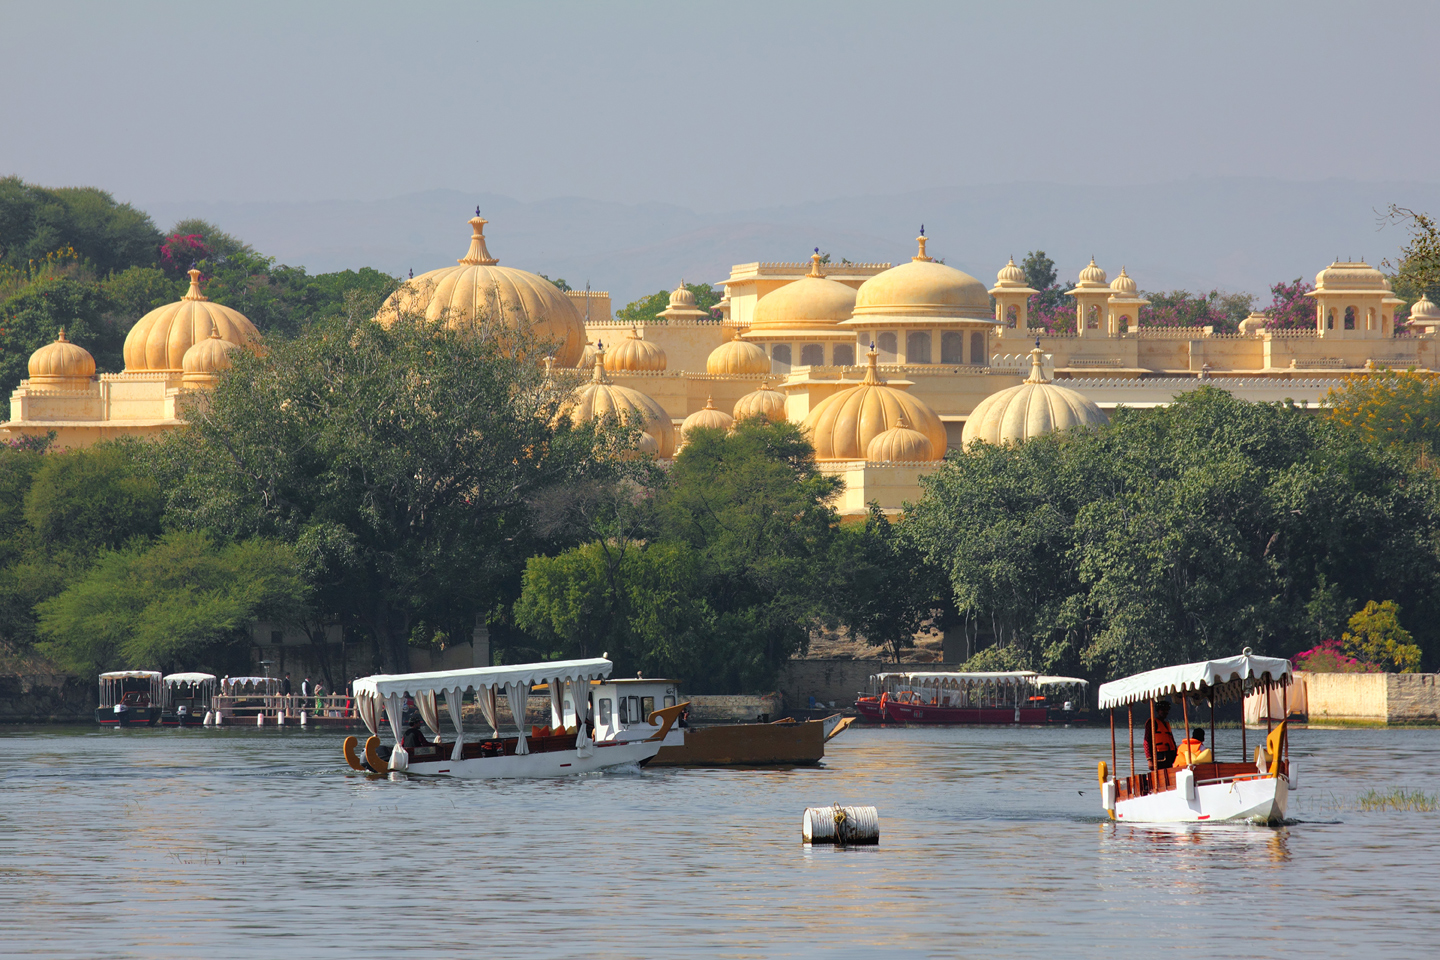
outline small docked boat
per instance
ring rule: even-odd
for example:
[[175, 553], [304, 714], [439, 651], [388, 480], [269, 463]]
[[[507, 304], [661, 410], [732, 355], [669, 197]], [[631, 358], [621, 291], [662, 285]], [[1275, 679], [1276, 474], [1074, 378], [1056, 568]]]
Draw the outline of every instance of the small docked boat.
[[159, 723], [163, 712], [164, 694], [162, 675], [159, 671], [130, 670], [109, 672], [99, 675], [99, 705], [96, 711], [96, 720], [103, 726], [119, 727], [138, 726], [153, 726]]
[[[663, 746], [678, 746], [684, 743], [684, 729], [675, 723], [688, 704], [679, 702], [638, 716], [621, 717], [612, 698], [592, 695], [592, 680], [607, 678], [613, 666], [609, 659], [597, 658], [369, 677], [354, 681], [356, 708], [371, 734], [360, 755], [355, 737], [345, 738], [344, 755], [352, 769], [472, 778], [525, 778], [570, 776], [630, 764], [646, 765]], [[551, 700], [551, 726], [526, 730], [525, 705], [533, 686], [545, 684]], [[403, 745], [402, 723], [408, 697], [412, 698], [432, 742], [408, 752]], [[463, 701], [471, 693], [491, 731], [490, 736], [467, 741], [463, 727]], [[496, 708], [502, 691], [516, 727], [514, 736], [501, 735]], [[442, 739], [437, 697], [442, 697], [455, 735], [449, 742]], [[396, 741], [386, 757], [379, 736], [382, 715]]]
[[855, 706], [858, 716], [873, 722], [927, 724], [1042, 724], [1053, 721], [1070, 722], [1082, 717], [1088, 680], [1067, 677], [1043, 677], [1029, 670], [1008, 672], [889, 672], [871, 676], [869, 692], [858, 697]]
[[[1274, 824], [1285, 819], [1289, 791], [1295, 787], [1295, 768], [1288, 756], [1287, 722], [1269, 728], [1253, 759], [1249, 759], [1245, 728], [1242, 724], [1241, 760], [1221, 761], [1214, 755], [1214, 705], [1241, 699], [1250, 693], [1278, 691], [1283, 699], [1292, 680], [1291, 664], [1287, 659], [1252, 656], [1248, 647], [1239, 657], [1164, 667], [1101, 685], [1097, 695], [1098, 708], [1110, 711], [1112, 757], [1108, 766], [1101, 760], [1098, 771], [1103, 807], [1115, 821], [1161, 823], [1246, 821]], [[1209, 705], [1210, 748], [1204, 746], [1204, 737], [1183, 740], [1177, 748], [1167, 720], [1172, 699], [1178, 700], [1183, 711], [1180, 719], [1189, 738], [1192, 705], [1198, 721], [1200, 706]], [[1129, 737], [1129, 774], [1120, 777], [1116, 752], [1115, 710], [1124, 706]], [[1135, 759], [1136, 704], [1143, 704], [1140, 720], [1145, 743], [1146, 769], [1137, 773]]]
[[211, 702], [216, 692], [217, 678], [212, 674], [196, 672], [181, 672], [164, 676], [162, 680], [163, 699], [161, 716], [159, 722], [163, 726], [202, 726], [211, 708]]

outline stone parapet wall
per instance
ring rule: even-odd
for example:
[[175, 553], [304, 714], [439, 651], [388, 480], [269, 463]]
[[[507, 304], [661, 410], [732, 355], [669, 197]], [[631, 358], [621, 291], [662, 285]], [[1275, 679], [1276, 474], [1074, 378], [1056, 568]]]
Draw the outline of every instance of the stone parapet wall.
[[98, 704], [98, 689], [95, 682], [78, 677], [62, 675], [13, 675], [0, 675], [0, 723], [93, 722], [95, 710]]
[[1310, 722], [1431, 723], [1440, 722], [1440, 685], [1435, 674], [1359, 673], [1315, 673], [1298, 671], [1296, 677], [1304, 686], [1305, 711]]
[[1386, 720], [1393, 723], [1440, 722], [1440, 688], [1437, 684], [1437, 673], [1423, 674], [1385, 674], [1386, 684]]
[[[867, 689], [870, 675], [898, 669], [894, 663], [884, 660], [796, 659], [788, 662], [781, 670], [777, 682], [786, 701], [792, 708], [801, 709], [807, 707], [810, 696], [823, 703], [835, 702], [837, 708], [853, 705], [858, 693]], [[927, 669], [940, 669], [942, 665], [926, 664]]]
[[783, 716], [786, 700], [780, 693], [762, 695], [689, 695], [682, 692], [685, 700], [690, 702], [690, 721], [698, 723], [752, 723], [763, 717], [773, 721]]

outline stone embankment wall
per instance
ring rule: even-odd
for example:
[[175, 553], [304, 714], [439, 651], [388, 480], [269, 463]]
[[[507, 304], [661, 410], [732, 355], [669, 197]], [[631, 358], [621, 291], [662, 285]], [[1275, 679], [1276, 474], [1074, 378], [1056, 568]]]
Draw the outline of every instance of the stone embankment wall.
[[93, 722], [98, 696], [96, 683], [78, 677], [59, 675], [13, 675], [0, 675], [0, 723]]
[[[788, 662], [779, 674], [778, 685], [787, 705], [794, 710], [807, 708], [810, 697], [827, 704], [833, 701], [837, 708], [853, 705], [858, 693], [866, 689], [871, 675], [903, 668], [885, 660], [797, 659]], [[952, 664], [931, 663], [911, 666], [931, 670], [956, 670], [959, 666]]]
[[777, 692], [766, 695], [688, 695], [684, 698], [690, 702], [690, 720], [697, 723], [752, 723], [763, 717], [772, 720], [782, 718], [787, 700]]
[[1437, 683], [1437, 674], [1355, 673], [1313, 673], [1300, 671], [1296, 677], [1304, 683], [1308, 717], [1311, 722], [1342, 721], [1360, 721], [1380, 723], [1440, 723], [1440, 687]]

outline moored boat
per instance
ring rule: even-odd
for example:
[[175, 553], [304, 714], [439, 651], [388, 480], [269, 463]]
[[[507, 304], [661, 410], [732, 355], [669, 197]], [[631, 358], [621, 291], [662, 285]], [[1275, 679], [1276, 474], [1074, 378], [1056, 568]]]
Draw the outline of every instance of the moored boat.
[[[1295, 787], [1295, 766], [1289, 761], [1287, 722], [1270, 729], [1252, 760], [1244, 758], [1249, 749], [1242, 724], [1241, 761], [1225, 762], [1214, 756], [1215, 704], [1241, 699], [1253, 691], [1279, 691], [1283, 698], [1292, 680], [1291, 663], [1286, 659], [1252, 656], [1248, 647], [1241, 656], [1160, 668], [1101, 685], [1097, 699], [1098, 708], [1110, 711], [1111, 761], [1098, 763], [1103, 808], [1116, 821], [1154, 823], [1248, 821], [1273, 824], [1285, 819], [1289, 791]], [[1191, 731], [1191, 706], [1209, 705], [1210, 747], [1204, 748], [1203, 728], [1172, 753], [1174, 742], [1162, 704], [1173, 698], [1180, 699], [1185, 732]], [[1129, 775], [1120, 777], [1116, 749], [1115, 708], [1125, 707], [1129, 739]], [[1146, 770], [1135, 772], [1135, 704], [1142, 704], [1142, 728], [1145, 732]]]
[[196, 672], [184, 672], [166, 675], [162, 679], [162, 711], [159, 723], [163, 726], [202, 726], [211, 708], [211, 702], [216, 692], [217, 678], [212, 674]]
[[873, 722], [928, 724], [1042, 724], [1051, 719], [1050, 692], [1039, 683], [1042, 679], [1083, 691], [1086, 681], [1077, 678], [1041, 677], [1032, 670], [1004, 672], [889, 672], [871, 676], [869, 692], [858, 697], [855, 706], [858, 716]]
[[[345, 739], [345, 758], [353, 769], [473, 778], [527, 778], [568, 776], [630, 764], [645, 765], [664, 746], [684, 743], [684, 730], [675, 723], [688, 704], [678, 703], [623, 721], [608, 698], [592, 697], [591, 680], [607, 678], [613, 666], [608, 659], [596, 658], [431, 672], [365, 677], [353, 683], [357, 710], [371, 733], [361, 757], [354, 737]], [[545, 684], [551, 700], [551, 726], [526, 731], [525, 706], [533, 685]], [[402, 722], [407, 698], [411, 698], [433, 740], [410, 751], [403, 746]], [[491, 729], [491, 736], [467, 741], [463, 727], [463, 699], [470, 692]], [[515, 736], [501, 736], [497, 697], [503, 692], [517, 731]], [[455, 735], [449, 743], [442, 739], [437, 696], [443, 698]], [[379, 737], [382, 713], [396, 742], [385, 757]]]
[[99, 675], [99, 705], [96, 711], [96, 720], [103, 726], [123, 727], [134, 726], [154, 726], [159, 722], [163, 711], [164, 693], [160, 671], [130, 670], [109, 672]]

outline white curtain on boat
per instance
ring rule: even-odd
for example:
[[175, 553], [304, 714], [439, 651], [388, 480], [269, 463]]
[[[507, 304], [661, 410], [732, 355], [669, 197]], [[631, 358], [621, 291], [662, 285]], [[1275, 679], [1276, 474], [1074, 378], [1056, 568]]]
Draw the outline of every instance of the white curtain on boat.
[[456, 732], [456, 741], [452, 751], [451, 760], [456, 763], [461, 759], [463, 743], [463, 721], [462, 716], [463, 690], [458, 687], [445, 690], [445, 698], [448, 711]]
[[401, 720], [403, 713], [404, 698], [399, 693], [391, 693], [386, 700], [386, 707], [389, 724], [395, 739], [395, 743], [389, 765], [392, 770], [404, 770], [408, 768], [408, 754], [403, 747], [402, 743]]
[[587, 757], [593, 754], [592, 742], [586, 730], [586, 722], [588, 718], [589, 682], [587, 678], [581, 677], [570, 680], [572, 701], [575, 707], [577, 734], [576, 743], [577, 755], [581, 757]]
[[494, 685], [489, 685], [477, 691], [477, 701], [483, 716], [492, 728], [492, 734], [494, 738], [499, 739], [496, 689]]
[[416, 705], [426, 726], [429, 730], [432, 738], [439, 738], [441, 734], [436, 695], [434, 689], [420, 691], [414, 694]]
[[526, 703], [529, 692], [529, 683], [512, 682], [505, 684], [507, 700], [519, 734], [516, 749], [516, 755], [526, 755], [530, 752], [526, 735]]
[[355, 709], [371, 735], [378, 735], [378, 704], [375, 698], [365, 695], [360, 695], [355, 698]]
[[548, 683], [551, 712], [551, 730], [563, 730], [565, 726], [563, 708], [563, 695], [565, 681], [558, 677], [551, 677]]

